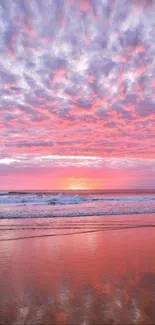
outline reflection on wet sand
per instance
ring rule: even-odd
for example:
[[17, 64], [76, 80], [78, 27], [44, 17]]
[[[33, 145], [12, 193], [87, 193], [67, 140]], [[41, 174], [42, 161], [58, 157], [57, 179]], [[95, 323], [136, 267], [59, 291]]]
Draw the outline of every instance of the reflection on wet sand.
[[[8, 229], [1, 234], [1, 239], [6, 239], [0, 242], [0, 286], [1, 290], [0, 301], [0, 324], [41, 324], [89, 325], [106, 324], [155, 324], [155, 237], [155, 227], [146, 227], [154, 221], [147, 215], [145, 222], [134, 220], [134, 227], [130, 228], [131, 220], [126, 220], [126, 229], [123, 221], [118, 217], [112, 221], [108, 219], [107, 227], [105, 231], [105, 218], [95, 219], [95, 225], [91, 217], [80, 224], [87, 223], [86, 230], [94, 230], [94, 232], [88, 232], [67, 236], [59, 235], [64, 229], [64, 221], [66, 226], [66, 234], [69, 227], [76, 228], [75, 220], [58, 221], [53, 226], [50, 221], [37, 220], [37, 226], [33, 230], [28, 228], [34, 228], [34, 221], [28, 221], [29, 225], [25, 224], [12, 224], [11, 220], [2, 222], [0, 228]], [[33, 234], [37, 238], [7, 241], [9, 238], [21, 237], [21, 230], [23, 235], [29, 237]], [[58, 236], [41, 238], [39, 236], [49, 234], [53, 228], [53, 233], [58, 232]], [[104, 231], [95, 232], [101, 227]], [[145, 228], [137, 227], [146, 224]]]
[[146, 273], [141, 275], [138, 282], [134, 284], [134, 278], [123, 279], [118, 283], [105, 279], [100, 284], [98, 288], [88, 285], [82, 286], [75, 292], [68, 278], [63, 280], [63, 281], [57, 289], [56, 295], [38, 295], [38, 291], [22, 292], [22, 294], [18, 300], [13, 300], [13, 296], [7, 301], [2, 299], [1, 304], [2, 309], [1, 310], [0, 317], [2, 324], [57, 324], [125, 324], [154, 324], [155, 318], [155, 275], [152, 273]]

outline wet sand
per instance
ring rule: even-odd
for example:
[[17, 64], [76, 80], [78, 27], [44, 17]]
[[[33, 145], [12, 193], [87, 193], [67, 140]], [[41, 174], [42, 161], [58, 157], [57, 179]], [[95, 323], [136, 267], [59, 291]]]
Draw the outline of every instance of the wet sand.
[[0, 220], [0, 324], [84, 324], [155, 324], [155, 215], [143, 215], [97, 217], [95, 218], [71, 218], [27, 220]]

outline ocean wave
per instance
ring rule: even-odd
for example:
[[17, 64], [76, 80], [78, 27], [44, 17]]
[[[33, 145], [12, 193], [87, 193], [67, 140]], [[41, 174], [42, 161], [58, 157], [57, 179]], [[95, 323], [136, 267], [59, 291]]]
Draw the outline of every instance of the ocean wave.
[[76, 204], [87, 201], [91, 200], [87, 197], [76, 195], [68, 196], [61, 194], [57, 194], [59, 195], [48, 196], [50, 195], [25, 195], [27, 196], [19, 195], [8, 195], [1, 197], [0, 198], [0, 204], [20, 204], [26, 203], [37, 204], [35, 203], [42, 204], [61, 205]]
[[154, 214], [155, 212], [155, 208], [151, 209], [147, 208], [148, 209], [138, 209], [122, 210], [124, 209], [113, 211], [104, 211], [84, 211], [85, 212], [79, 211], [74, 211], [70, 212], [66, 211], [60, 212], [56, 212], [56, 210], [53, 214], [51, 211], [24, 211], [16, 211], [12, 212], [5, 211], [5, 213], [1, 212], [0, 213], [0, 219], [19, 219], [48, 218], [63, 218], [84, 217], [88, 217], [107, 216], [128, 215], [135, 215], [150, 214]]
[[61, 193], [56, 195], [42, 194], [28, 194], [26, 195], [22, 193], [19, 194], [21, 195], [15, 193], [10, 195], [6, 192], [1, 192], [0, 200], [0, 204], [33, 204], [48, 205], [46, 204], [53, 205], [69, 205], [80, 204], [85, 202], [102, 201], [112, 201], [116, 202], [119, 201], [126, 202], [147, 201], [153, 201], [155, 200], [155, 196], [106, 196], [96, 195], [98, 196], [92, 195], [67, 195], [61, 194]]
[[0, 191], [0, 196], [7, 195], [10, 193], [7, 191]]

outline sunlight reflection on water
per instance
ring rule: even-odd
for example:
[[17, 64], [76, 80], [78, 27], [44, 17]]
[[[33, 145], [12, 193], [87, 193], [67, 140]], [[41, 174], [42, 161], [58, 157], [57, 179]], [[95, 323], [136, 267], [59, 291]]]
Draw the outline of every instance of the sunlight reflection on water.
[[[155, 300], [155, 227], [138, 228], [138, 224], [147, 225], [153, 223], [153, 216], [147, 215], [139, 217], [135, 216], [125, 220], [126, 216], [110, 216], [107, 222], [106, 217], [78, 219], [80, 225], [86, 230], [104, 228], [92, 233], [88, 232], [64, 236], [59, 233], [68, 231], [69, 224], [72, 232], [77, 225], [77, 218], [53, 221], [51, 224], [51, 219], [24, 220], [1, 220], [0, 229], [7, 228], [5, 236], [1, 230], [1, 238], [6, 239], [0, 242], [1, 253], [0, 258], [0, 285], [1, 289], [0, 302], [0, 318], [3, 324], [67, 324], [71, 325], [88, 324], [155, 324], [155, 314], [154, 310]], [[8, 241], [7, 239], [23, 236], [23, 231], [25, 236], [29, 237], [33, 234], [35, 238]], [[57, 236], [40, 238], [41, 234], [47, 234], [50, 230]], [[126, 229], [121, 229], [121, 224], [126, 224]], [[137, 228], [128, 228], [131, 223]], [[65, 225], [68, 229], [62, 229]]]

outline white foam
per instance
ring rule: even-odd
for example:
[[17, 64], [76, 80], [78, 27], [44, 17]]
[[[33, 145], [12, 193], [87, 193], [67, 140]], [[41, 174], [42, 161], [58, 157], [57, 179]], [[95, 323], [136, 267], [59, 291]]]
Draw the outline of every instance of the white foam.
[[26, 193], [28, 194], [18, 193], [14, 194], [2, 195], [0, 197], [0, 218], [18, 218], [22, 216], [23, 218], [28, 217], [28, 218], [35, 217], [63, 217], [86, 216], [109, 215], [132, 214], [155, 213], [155, 196], [117, 196], [91, 195], [79, 195], [55, 194], [38, 193], [40, 194], [32, 193]]
[[17, 205], [15, 206], [11, 206], [11, 208], [7, 206], [4, 209], [0, 210], [0, 219], [11, 218], [57, 218], [62, 217], [60, 218], [67, 217], [86, 217], [93, 216], [91, 217], [102, 216], [118, 215], [149, 214], [155, 214], [155, 206], [150, 208], [145, 206], [132, 208], [128, 206], [129, 207], [116, 207], [112, 206], [103, 208], [95, 206], [81, 206], [75, 210], [75, 205], [71, 206], [66, 206], [62, 209], [61, 205], [55, 207], [47, 205], [35, 205], [37, 206], [31, 205]]
[[1, 197], [0, 198], [0, 204], [37, 204], [35, 203], [42, 204], [61, 205], [78, 204], [82, 202], [90, 200], [87, 196], [87, 198], [77, 195], [72, 196], [68, 196], [60, 194], [51, 196], [47, 195], [42, 195], [44, 196], [38, 195], [21, 195], [17, 194], [19, 195], [4, 195]]
[[131, 201], [129, 202], [149, 201], [153, 201], [155, 200], [155, 196], [117, 196], [85, 195], [67, 195], [61, 194], [61, 193], [56, 195], [38, 194], [30, 194], [24, 195], [19, 193], [17, 194], [8, 194], [8, 192], [0, 192], [0, 204], [40, 204], [61, 205], [65, 205], [80, 204], [84, 202], [103, 201], [107, 202], [110, 201], [116, 202], [118, 201], [127, 202]]
[[0, 195], [6, 195], [10, 192], [7, 191], [0, 191]]

